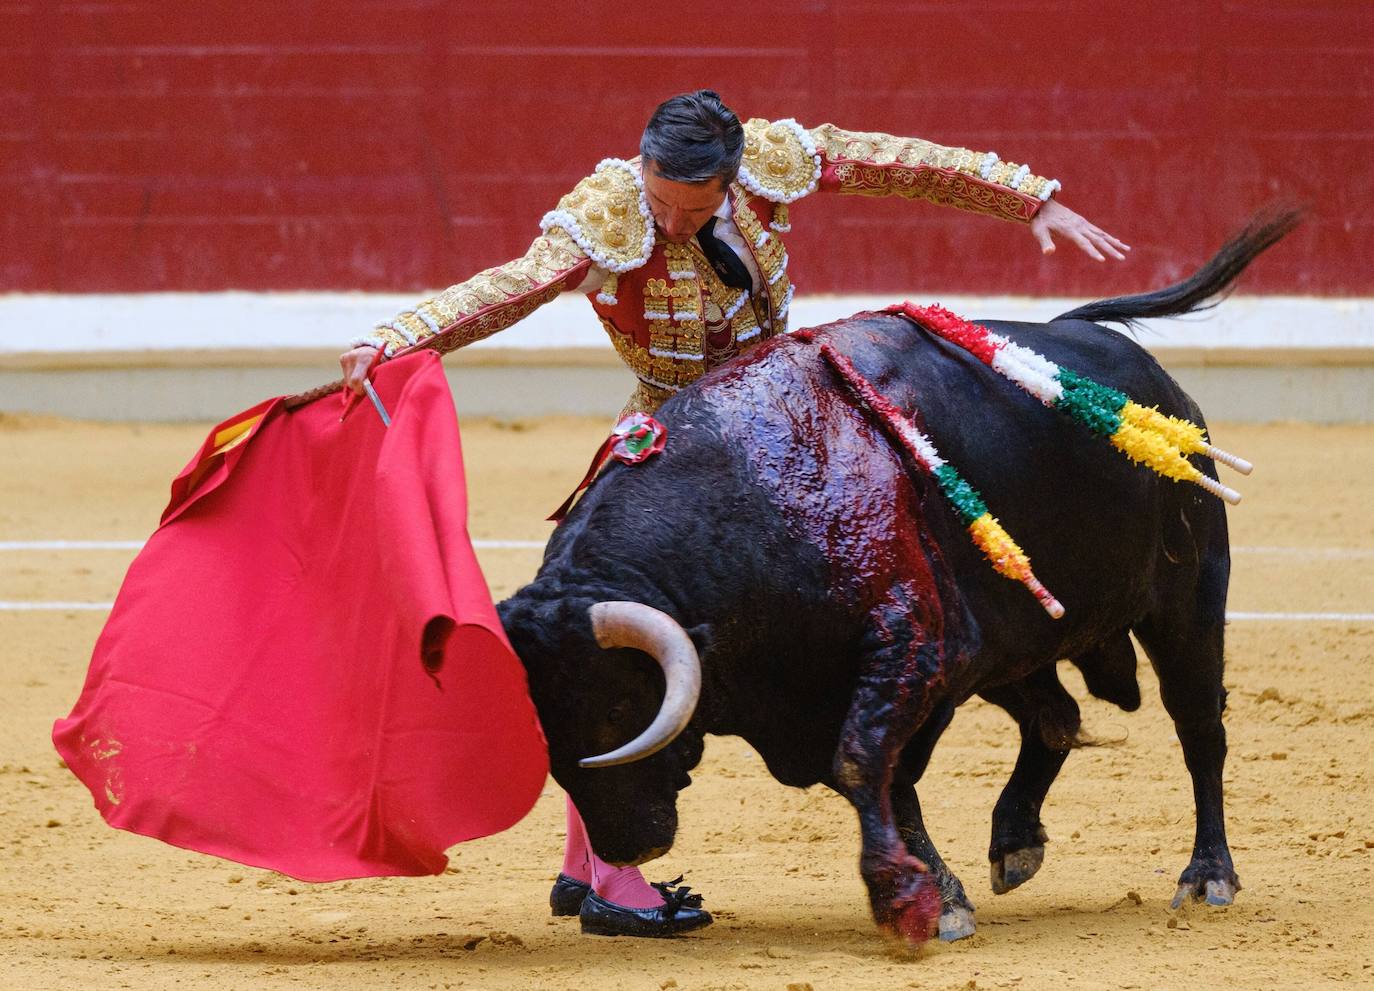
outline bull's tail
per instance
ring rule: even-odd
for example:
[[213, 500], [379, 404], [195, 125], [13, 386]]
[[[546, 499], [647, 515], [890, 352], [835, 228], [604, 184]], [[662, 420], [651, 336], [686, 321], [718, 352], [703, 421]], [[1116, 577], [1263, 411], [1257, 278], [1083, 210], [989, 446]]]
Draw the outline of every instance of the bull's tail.
[[1096, 301], [1059, 315], [1055, 320], [1079, 319], [1095, 322], [1114, 322], [1135, 328], [1142, 319], [1176, 316], [1211, 308], [1219, 303], [1230, 286], [1255, 258], [1294, 229], [1302, 219], [1305, 211], [1292, 207], [1271, 207], [1256, 213], [1243, 231], [1226, 243], [1204, 266], [1188, 279], [1155, 292]]

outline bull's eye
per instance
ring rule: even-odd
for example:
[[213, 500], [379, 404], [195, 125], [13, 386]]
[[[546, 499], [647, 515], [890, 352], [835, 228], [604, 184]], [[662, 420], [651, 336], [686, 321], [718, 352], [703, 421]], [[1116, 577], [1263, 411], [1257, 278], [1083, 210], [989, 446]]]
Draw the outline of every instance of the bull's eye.
[[627, 706], [623, 702], [612, 705], [607, 712], [606, 717], [607, 722], [612, 725], [616, 725], [623, 721], [626, 715]]

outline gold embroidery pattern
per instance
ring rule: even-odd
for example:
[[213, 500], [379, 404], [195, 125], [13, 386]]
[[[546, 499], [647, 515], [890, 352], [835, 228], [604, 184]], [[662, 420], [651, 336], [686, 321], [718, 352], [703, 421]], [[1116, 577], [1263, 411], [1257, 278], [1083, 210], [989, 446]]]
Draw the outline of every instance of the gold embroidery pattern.
[[805, 130], [791, 120], [772, 122], [754, 117], [744, 124], [745, 143], [738, 181], [755, 194], [775, 202], [791, 202], [814, 191], [820, 175], [820, 163], [816, 147]]
[[[610, 321], [603, 317], [601, 321], [618, 355], [641, 383], [649, 386], [666, 397], [676, 390], [679, 386], [669, 381], [658, 381], [656, 373], [655, 360], [648, 349], [639, 346], [631, 335], [621, 332]], [[651, 340], [656, 330], [651, 327]]]
[[[620, 331], [605, 315], [600, 319], [617, 352], [640, 382], [621, 415], [636, 411], [652, 412], [675, 391], [699, 378], [708, 368], [785, 330], [792, 289], [786, 272], [788, 255], [776, 232], [767, 230], [748, 204], [749, 194], [739, 186], [732, 186], [735, 223], [750, 247], [766, 287], [767, 301], [758, 293], [750, 306], [750, 294], [724, 285], [694, 241], [679, 245], [660, 242], [668, 278], [650, 277], [642, 282], [643, 315], [648, 331], [649, 347], [637, 345], [634, 334]], [[717, 350], [708, 344], [708, 314], [711, 328], [727, 321], [730, 332], [730, 340]], [[762, 323], [763, 314], [772, 314], [771, 326]]]
[[733, 337], [737, 342], [742, 341], [742, 346], [746, 347], [764, 338], [758, 332], [759, 324], [755, 308], [749, 304], [751, 300], [747, 299], [740, 301], [740, 306], [735, 314], [731, 319]]
[[665, 258], [670, 279], [679, 280], [695, 280], [697, 276], [697, 267], [691, 244], [677, 244], [665, 242], [664, 247]]
[[1036, 206], [1012, 192], [990, 186], [961, 174], [929, 169], [909, 170], [888, 170], [862, 167], [844, 163], [834, 171], [841, 182], [841, 191], [852, 195], [879, 196], [893, 195], [927, 200], [933, 203], [1012, 220], [1027, 222], [1033, 217]]
[[[740, 300], [747, 300], [747, 293], [725, 285], [698, 246], [693, 244], [692, 249], [700, 260], [698, 266], [703, 313], [701, 324], [701, 344], [705, 357], [703, 368], [715, 367], [738, 354], [736, 336], [740, 331], [740, 317], [750, 308]], [[726, 333], [724, 340], [720, 340], [723, 329]]]
[[668, 280], [655, 278], [645, 279], [644, 288], [644, 312], [646, 320], [655, 321], [667, 321], [672, 317], [669, 308], [670, 290]]
[[397, 316], [388, 324], [379, 325], [374, 336], [363, 341], [384, 348], [388, 358], [413, 346], [426, 346], [445, 353], [487, 336], [514, 323], [558, 295], [563, 287], [579, 281], [592, 262], [562, 228], [551, 228], [535, 240], [524, 257], [493, 269], [488, 269]]
[[703, 352], [704, 328], [702, 320], [701, 284], [696, 277], [696, 268], [687, 245], [667, 244], [665, 254], [669, 274], [677, 273], [677, 278], [651, 278], [644, 281], [644, 313], [649, 333], [648, 353], [630, 363], [637, 373], [665, 386], [679, 387], [695, 380], [706, 370]]
[[507, 305], [496, 307], [482, 313], [475, 319], [456, 326], [449, 331], [422, 342], [418, 347], [432, 349], [441, 354], [445, 354], [491, 335], [518, 322], [540, 307], [555, 299], [561, 292], [560, 287], [556, 286], [516, 299]]
[[673, 395], [673, 391], [657, 388], [640, 380], [617, 419], [622, 419], [632, 413], [638, 412], [653, 414], [669, 398]]
[[893, 195], [925, 199], [935, 203], [1026, 223], [1033, 217], [1047, 188], [1057, 188], [1057, 183], [1032, 174], [1023, 166], [998, 160], [994, 155], [874, 132], [851, 132], [826, 124], [810, 131], [825, 160], [833, 164], [840, 193], [871, 196]]
[[604, 160], [594, 173], [577, 184], [541, 222], [541, 227], [559, 226], [567, 229], [579, 246], [601, 267], [614, 272], [623, 272], [642, 266], [652, 253], [655, 233], [651, 215], [644, 197], [637, 158], [629, 162], [612, 159]]
[[771, 326], [762, 326], [755, 318], [750, 321], [754, 326], [761, 326], [761, 332], [755, 336], [737, 323], [735, 336], [745, 348], [786, 331], [786, 320], [792, 293], [790, 280], [786, 273], [788, 258], [782, 239], [774, 232], [765, 228], [741, 192], [735, 199], [735, 221], [741, 233], [750, 244], [764, 280], [772, 317]]

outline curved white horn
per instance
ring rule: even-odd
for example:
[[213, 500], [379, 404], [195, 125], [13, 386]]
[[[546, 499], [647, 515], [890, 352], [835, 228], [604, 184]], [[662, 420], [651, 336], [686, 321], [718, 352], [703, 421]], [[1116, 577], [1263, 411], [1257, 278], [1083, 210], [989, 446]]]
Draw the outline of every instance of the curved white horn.
[[598, 602], [588, 609], [597, 644], [603, 648], [629, 647], [643, 651], [655, 659], [663, 669], [666, 687], [664, 700], [654, 720], [638, 737], [613, 751], [578, 761], [581, 767], [605, 767], [628, 763], [650, 756], [670, 744], [691, 721], [701, 690], [701, 666], [695, 647], [686, 633], [674, 619], [661, 611], [640, 603], [628, 601]]

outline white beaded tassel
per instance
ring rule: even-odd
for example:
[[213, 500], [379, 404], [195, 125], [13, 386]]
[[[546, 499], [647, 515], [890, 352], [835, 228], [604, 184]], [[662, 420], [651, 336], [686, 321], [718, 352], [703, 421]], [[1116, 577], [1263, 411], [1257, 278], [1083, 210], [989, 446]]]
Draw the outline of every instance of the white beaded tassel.
[[1242, 497], [1238, 492], [1214, 480], [1208, 476], [1202, 475], [1196, 479], [1197, 484], [1215, 496], [1234, 506], [1239, 504]]
[[1204, 453], [1213, 460], [1226, 465], [1243, 475], [1250, 475], [1253, 470], [1253, 464], [1239, 457], [1208, 444], [1204, 449]]

